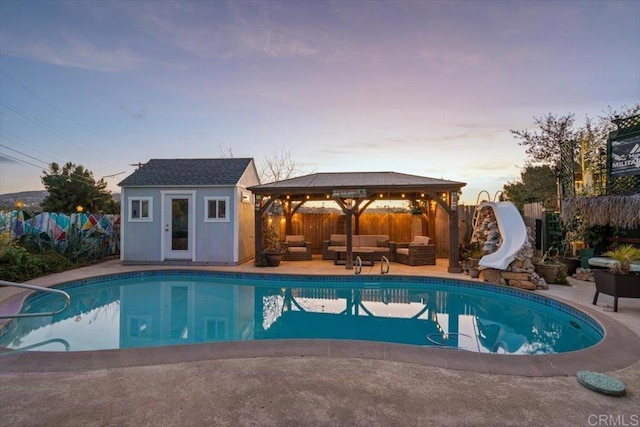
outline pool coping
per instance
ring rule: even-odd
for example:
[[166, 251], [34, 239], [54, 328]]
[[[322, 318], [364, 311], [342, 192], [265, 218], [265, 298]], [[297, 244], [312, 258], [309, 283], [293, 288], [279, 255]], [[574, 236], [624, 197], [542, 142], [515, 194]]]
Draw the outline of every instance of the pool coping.
[[[640, 360], [640, 354], [632, 349], [640, 348], [640, 337], [624, 325], [588, 307], [577, 305], [569, 301], [542, 294], [543, 297], [566, 305], [589, 316], [598, 322], [605, 331], [603, 340], [591, 347], [577, 351], [547, 355], [513, 355], [478, 353], [460, 350], [365, 341], [314, 339], [303, 339], [190, 344], [174, 346], [128, 349], [85, 351], [65, 353], [49, 352], [26, 352], [10, 350], [0, 347], [0, 372], [53, 372], [98, 370], [103, 369], [194, 362], [212, 360], [275, 357], [307, 357], [356, 358], [409, 363], [426, 366], [488, 374], [514, 375], [532, 377], [572, 376], [581, 370], [609, 372], [628, 367]], [[66, 280], [59, 283], [74, 282], [78, 280]], [[422, 277], [442, 279], [434, 276], [418, 276]], [[105, 275], [94, 275], [91, 279]]]

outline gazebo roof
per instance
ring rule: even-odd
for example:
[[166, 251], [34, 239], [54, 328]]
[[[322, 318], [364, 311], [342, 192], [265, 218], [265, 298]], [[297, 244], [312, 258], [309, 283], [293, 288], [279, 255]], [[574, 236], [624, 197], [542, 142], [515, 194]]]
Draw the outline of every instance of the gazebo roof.
[[467, 183], [399, 173], [395, 172], [335, 172], [333, 173], [317, 173], [250, 187], [249, 189], [256, 194], [295, 194], [326, 197], [336, 191], [353, 190], [359, 190], [367, 193], [367, 197], [371, 197], [379, 193], [391, 198], [398, 197], [401, 193], [420, 192], [439, 192], [458, 191]]

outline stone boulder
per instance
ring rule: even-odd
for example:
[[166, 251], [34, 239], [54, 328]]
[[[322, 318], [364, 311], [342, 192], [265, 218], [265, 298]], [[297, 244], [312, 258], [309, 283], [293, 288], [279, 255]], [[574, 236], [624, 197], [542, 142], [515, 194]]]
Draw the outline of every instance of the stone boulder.
[[480, 275], [479, 278], [484, 281], [495, 284], [504, 285], [506, 284], [505, 280], [502, 278], [501, 271], [493, 269], [487, 268], [489, 269], [484, 269], [480, 271]]
[[526, 280], [509, 280], [509, 286], [527, 290], [536, 290], [538, 286], [534, 283]]

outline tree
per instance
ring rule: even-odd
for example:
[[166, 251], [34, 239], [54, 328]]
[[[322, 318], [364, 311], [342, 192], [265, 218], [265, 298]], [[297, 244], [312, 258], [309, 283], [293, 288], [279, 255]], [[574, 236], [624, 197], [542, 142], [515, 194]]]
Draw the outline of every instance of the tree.
[[291, 178], [300, 175], [304, 172], [303, 168], [292, 158], [292, 150], [279, 145], [275, 150], [264, 158], [260, 166], [260, 174], [261, 182], [265, 183], [274, 182]]
[[[527, 147], [526, 154], [530, 156], [533, 162], [554, 167], [560, 166], [561, 158], [561, 148], [563, 144], [570, 143], [577, 140], [578, 134], [573, 128], [574, 122], [574, 114], [569, 114], [559, 117], [550, 113], [545, 116], [539, 117], [534, 117], [535, 124], [539, 127], [539, 131], [529, 131], [509, 130], [513, 135], [520, 140], [519, 144]], [[574, 147], [574, 157], [575, 159], [579, 148], [577, 143]]]
[[535, 202], [542, 201], [546, 208], [556, 208], [556, 198], [557, 192], [556, 177], [552, 168], [548, 165], [538, 166], [533, 166], [529, 165], [524, 168], [521, 173], [521, 180], [507, 184], [502, 188], [510, 201], [511, 201], [522, 211], [524, 204]]
[[[514, 137], [520, 140], [519, 144], [527, 147], [526, 152], [530, 158], [526, 160], [526, 165], [537, 164], [548, 165], [556, 170], [559, 174], [563, 197], [569, 197], [573, 195], [575, 172], [581, 171], [584, 183], [591, 182], [593, 186], [586, 186], [582, 188], [581, 195], [597, 195], [605, 192], [606, 154], [607, 140], [611, 131], [615, 130], [616, 126], [612, 121], [617, 117], [627, 117], [640, 113], [640, 103], [630, 106], [623, 106], [616, 110], [610, 107], [594, 120], [587, 116], [582, 127], [574, 128], [575, 121], [573, 114], [558, 116], [551, 113], [541, 117], [534, 117], [535, 124], [540, 128], [536, 131], [522, 130], [510, 130]], [[623, 191], [633, 185], [635, 177], [621, 177], [613, 180], [608, 185], [610, 191], [614, 192], [619, 189]], [[592, 177], [590, 181], [585, 180], [588, 176]]]
[[56, 163], [52, 163], [49, 171], [43, 171], [42, 181], [49, 194], [43, 201], [41, 205], [43, 210], [50, 212], [71, 213], [76, 212], [77, 207], [81, 206], [84, 211], [91, 212], [115, 212], [115, 203], [109, 191], [105, 190], [107, 183], [102, 179], [96, 182], [91, 171], [87, 170], [83, 166], [68, 162], [62, 168]]

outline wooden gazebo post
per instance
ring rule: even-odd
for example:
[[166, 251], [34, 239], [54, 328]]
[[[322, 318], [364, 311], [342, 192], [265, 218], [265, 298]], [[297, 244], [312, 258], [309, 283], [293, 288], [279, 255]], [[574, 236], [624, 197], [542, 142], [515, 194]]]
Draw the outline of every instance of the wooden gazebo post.
[[263, 242], [263, 227], [262, 220], [263, 216], [262, 203], [263, 196], [259, 194], [255, 195], [254, 209], [255, 213], [254, 217], [255, 225], [255, 238], [254, 242], [255, 252], [256, 256], [262, 250]]
[[459, 263], [459, 246], [458, 242], [459, 238], [458, 215], [457, 202], [458, 204], [458, 193], [454, 191], [455, 192], [449, 192], [447, 198], [450, 207], [449, 212], [450, 240], [449, 245], [450, 245], [449, 254], [449, 263], [448, 272], [453, 273], [460, 273], [462, 270]]
[[353, 235], [352, 231], [353, 207], [353, 203], [352, 199], [345, 199], [334, 197], [335, 202], [339, 205], [345, 214], [346, 255], [345, 269], [353, 269], [353, 263], [352, 244], [353, 240], [352, 235]]

